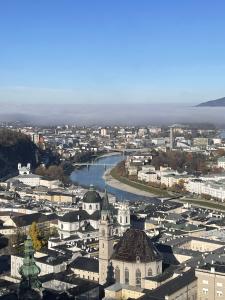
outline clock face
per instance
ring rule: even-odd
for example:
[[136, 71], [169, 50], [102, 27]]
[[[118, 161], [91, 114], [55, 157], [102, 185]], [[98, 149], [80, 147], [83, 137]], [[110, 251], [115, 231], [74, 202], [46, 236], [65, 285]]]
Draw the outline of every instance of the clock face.
[[103, 238], [105, 235], [105, 231], [106, 230], [102, 229], [102, 234]]

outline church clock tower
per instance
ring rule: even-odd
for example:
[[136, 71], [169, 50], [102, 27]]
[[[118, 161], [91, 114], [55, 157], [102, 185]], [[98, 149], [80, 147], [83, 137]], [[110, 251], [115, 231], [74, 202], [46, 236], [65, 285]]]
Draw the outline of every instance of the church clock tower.
[[19, 299], [23, 300], [26, 299], [38, 300], [42, 299], [41, 294], [41, 286], [42, 286], [41, 282], [38, 277], [41, 271], [39, 267], [36, 264], [34, 258], [34, 250], [32, 241], [29, 235], [24, 243], [24, 256], [23, 265], [19, 268], [19, 272], [21, 276], [20, 286], [19, 287]]
[[108, 271], [109, 266], [110, 268], [110, 261], [113, 251], [113, 226], [111, 214], [109, 205], [107, 192], [106, 191], [103, 200], [102, 208], [101, 213], [101, 218], [99, 226], [99, 283], [102, 285], [106, 283], [107, 279]]

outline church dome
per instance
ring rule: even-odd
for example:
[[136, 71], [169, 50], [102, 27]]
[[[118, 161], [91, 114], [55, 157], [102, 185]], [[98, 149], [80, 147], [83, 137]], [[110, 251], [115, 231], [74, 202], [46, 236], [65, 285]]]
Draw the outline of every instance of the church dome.
[[129, 262], [137, 262], [137, 261], [146, 263], [156, 261], [161, 259], [161, 257], [159, 253], [149, 238], [144, 231], [136, 229], [128, 229], [115, 247], [114, 253], [112, 257], [112, 259]]
[[102, 200], [98, 192], [97, 193], [93, 185], [90, 185], [89, 191], [84, 194], [83, 201], [85, 203], [101, 203], [102, 201]]

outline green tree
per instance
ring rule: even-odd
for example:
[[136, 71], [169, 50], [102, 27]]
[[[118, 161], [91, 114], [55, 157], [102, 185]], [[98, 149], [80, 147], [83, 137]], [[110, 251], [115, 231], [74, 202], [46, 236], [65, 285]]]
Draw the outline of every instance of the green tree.
[[34, 249], [37, 251], [38, 251], [42, 248], [43, 244], [43, 242], [40, 237], [40, 232], [38, 227], [36, 223], [37, 222], [33, 222], [30, 227], [29, 232], [29, 234], [32, 240]]

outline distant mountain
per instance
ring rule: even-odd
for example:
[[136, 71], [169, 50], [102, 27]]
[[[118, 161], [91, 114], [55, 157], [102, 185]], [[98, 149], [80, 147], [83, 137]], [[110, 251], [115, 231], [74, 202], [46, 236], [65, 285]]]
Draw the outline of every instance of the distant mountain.
[[205, 102], [203, 102], [197, 105], [197, 107], [225, 107], [225, 97], [218, 99]]

